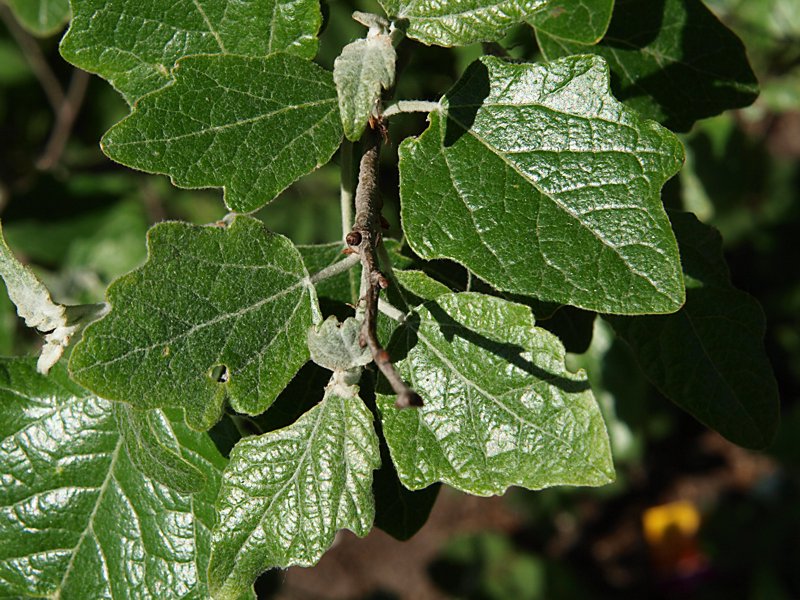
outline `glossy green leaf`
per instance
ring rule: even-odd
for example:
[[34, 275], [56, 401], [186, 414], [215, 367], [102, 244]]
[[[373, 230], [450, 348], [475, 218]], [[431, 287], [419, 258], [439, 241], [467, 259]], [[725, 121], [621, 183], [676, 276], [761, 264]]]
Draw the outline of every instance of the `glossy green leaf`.
[[190, 432], [179, 419], [170, 422], [180, 454], [207, 475], [208, 483], [203, 493], [185, 497], [143, 476], [129, 460], [109, 402], [97, 398], [70, 381], [63, 367], [56, 366], [48, 377], [37, 374], [31, 360], [3, 359], [0, 363], [0, 493], [0, 596], [7, 598], [51, 597], [63, 600], [95, 598], [187, 599], [202, 600], [209, 598], [205, 575], [210, 551], [210, 528], [214, 520], [213, 503], [225, 461], [207, 435]]
[[232, 211], [249, 212], [268, 203], [290, 184], [328, 161], [341, 142], [341, 128], [335, 88], [330, 73], [308, 61], [291, 55], [278, 53], [261, 59], [226, 55], [188, 57], [181, 60], [173, 71], [175, 83], [141, 99], [130, 116], [111, 129], [101, 141], [104, 152], [119, 163], [149, 172], [168, 174], [176, 185], [189, 188], [224, 187], [226, 204]]
[[379, 0], [382, 6], [389, 16], [407, 24], [406, 32], [408, 36], [429, 45], [458, 46], [480, 41], [490, 41], [502, 38], [510, 27], [524, 21], [547, 4], [547, 0]]
[[306, 58], [313, 58], [317, 49], [316, 35], [321, 23], [321, 17], [318, 0], [250, 0], [246, 2], [229, 2], [225, 0], [176, 0], [167, 4], [152, 0], [72, 0], [74, 15], [70, 28], [61, 45], [62, 56], [75, 65], [106, 79], [121, 93], [130, 104], [147, 93], [160, 88], [170, 81], [173, 65], [183, 56], [200, 54], [262, 56], [275, 52], [285, 51]]
[[612, 70], [612, 88], [616, 96], [645, 116], [659, 121], [672, 130], [685, 131], [698, 119], [718, 114], [725, 110], [749, 105], [756, 98], [758, 88], [741, 41], [729, 30], [698, 0], [662, 0], [643, 2], [639, 0], [617, 0], [612, 20], [605, 38], [596, 46], [587, 46], [552, 37], [543, 30], [537, 30], [537, 39], [544, 55], [550, 59], [576, 54], [592, 53], [606, 58]]
[[454, 88], [442, 99], [442, 113], [431, 113], [431, 126], [418, 138], [405, 141], [400, 148], [402, 218], [408, 244], [422, 259], [449, 258], [462, 264], [497, 289], [593, 310], [629, 314], [674, 312], [685, 300], [677, 244], [660, 200], [660, 188], [681, 166], [684, 150], [675, 135], [621, 105], [608, 93], [608, 71], [603, 59], [589, 56], [568, 58], [545, 65], [510, 64], [488, 56], [473, 64]]
[[680, 246], [687, 287], [687, 301], [676, 314], [632, 319], [617, 317], [609, 319], [615, 330], [630, 345], [646, 375], [662, 393], [703, 423], [739, 445], [762, 449], [773, 440], [779, 421], [779, 401], [776, 381], [764, 349], [765, 319], [760, 305], [754, 298], [731, 285], [722, 253], [722, 241], [717, 231], [701, 223], [691, 213], [670, 213]]
[[493, 297], [470, 293], [444, 295], [426, 303], [409, 316], [405, 325], [397, 331], [389, 348], [390, 355], [404, 357], [396, 363], [399, 371], [426, 403], [420, 409], [395, 409], [393, 396], [378, 395], [385, 437], [402, 484], [411, 489], [421, 489], [439, 480], [466, 492], [479, 495], [502, 494], [511, 484], [535, 490], [554, 485], [603, 485], [614, 480], [607, 430], [584, 373], [571, 374], [564, 365], [564, 347], [552, 334], [536, 327], [529, 308]]
[[549, 0], [545, 9], [536, 13], [529, 21], [538, 31], [545, 33], [550, 37], [581, 44], [595, 44], [602, 38], [608, 28], [614, 6], [614, 0]]
[[70, 7], [69, 0], [3, 0], [11, 9], [18, 22], [28, 31], [34, 35], [43, 37], [58, 33], [70, 19]]
[[205, 476], [187, 461], [182, 458], [170, 424], [163, 411], [158, 409], [141, 410], [124, 403], [115, 403], [113, 407], [118, 429], [123, 440], [131, 463], [146, 477], [180, 493], [187, 494], [201, 491], [205, 485]]
[[372, 415], [354, 390], [340, 385], [330, 389], [321, 403], [286, 428], [240, 441], [231, 454], [230, 462], [224, 473], [218, 501], [219, 519], [213, 533], [213, 547], [209, 576], [215, 600], [234, 598], [250, 586], [260, 573], [270, 568], [297, 565], [307, 566], [316, 563], [332, 543], [337, 530], [347, 527], [361, 537], [370, 530], [373, 520], [372, 473], [380, 464], [378, 441], [372, 422]]
[[112, 310], [108, 316], [87, 329], [71, 356], [70, 367], [77, 380], [105, 398], [126, 401], [141, 409], [172, 406], [185, 408], [187, 424], [196, 429], [209, 429], [219, 418], [226, 398], [236, 411], [254, 415], [265, 411], [308, 358], [306, 338], [316, 300], [300, 255], [287, 238], [270, 232], [260, 221], [240, 215], [228, 227], [196, 226], [183, 223], [162, 223], [152, 228], [148, 236], [149, 260], [143, 267], [114, 282], [107, 291]]
[[371, 32], [366, 39], [357, 40], [345, 46], [341, 54], [334, 62], [334, 80], [336, 84], [342, 123], [345, 135], [349, 140], [356, 141], [360, 138], [383, 90], [388, 89], [394, 85], [396, 53], [388, 32]]

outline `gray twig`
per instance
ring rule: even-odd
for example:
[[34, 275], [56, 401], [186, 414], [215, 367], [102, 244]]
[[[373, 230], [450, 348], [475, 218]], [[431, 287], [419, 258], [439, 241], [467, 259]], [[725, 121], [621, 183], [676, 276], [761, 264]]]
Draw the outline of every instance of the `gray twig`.
[[388, 352], [383, 348], [378, 340], [376, 330], [380, 290], [388, 287], [389, 282], [379, 269], [377, 250], [381, 242], [381, 216], [382, 202], [379, 190], [379, 164], [381, 137], [379, 132], [369, 127], [362, 138], [364, 147], [360, 163], [358, 184], [355, 197], [355, 206], [356, 212], [354, 226], [346, 238], [347, 244], [358, 252], [361, 260], [364, 280], [366, 284], [363, 300], [363, 323], [361, 333], [361, 345], [369, 347], [374, 361], [397, 395], [396, 406], [400, 408], [422, 405], [422, 399], [402, 379], [392, 363]]

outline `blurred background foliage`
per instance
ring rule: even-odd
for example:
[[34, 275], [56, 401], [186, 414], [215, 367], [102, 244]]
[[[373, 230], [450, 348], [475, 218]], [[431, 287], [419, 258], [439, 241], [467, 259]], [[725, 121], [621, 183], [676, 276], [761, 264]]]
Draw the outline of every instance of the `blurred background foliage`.
[[[270, 573], [258, 583], [263, 598], [459, 598], [494, 599], [595, 598], [800, 598], [800, 241], [800, 4], [795, 0], [709, 0], [705, 3], [743, 39], [763, 92], [752, 106], [698, 122], [683, 138], [687, 153], [686, 168], [664, 188], [665, 204], [690, 210], [721, 231], [734, 285], [759, 298], [767, 316], [766, 347], [778, 378], [784, 419], [776, 441], [766, 452], [754, 453], [733, 446], [666, 401], [645, 379], [627, 348], [602, 319], [595, 320], [592, 338], [569, 338], [570, 330], [553, 318], [549, 324], [567, 340], [572, 368], [586, 368], [609, 425], [618, 473], [617, 483], [600, 489], [513, 490], [501, 499], [471, 498], [443, 489], [426, 526], [408, 542], [400, 543], [378, 530], [362, 541], [346, 533], [316, 568]], [[0, 213], [11, 248], [40, 274], [58, 301], [70, 303], [100, 301], [109, 282], [144, 261], [146, 228], [166, 218], [207, 224], [225, 215], [220, 192], [176, 189], [166, 178], [135, 173], [106, 160], [97, 145], [102, 133], [127, 113], [125, 102], [104, 82], [74, 70], [58, 55], [59, 34], [35, 40], [20, 27], [5, 4], [0, 4]], [[271, 226], [300, 244], [328, 242], [341, 237], [338, 201], [339, 173], [337, 159], [296, 184], [258, 214]], [[467, 65], [485, 50], [479, 45], [455, 49], [428, 47], [406, 40], [399, 49], [397, 98], [435, 100], [454, 83]], [[326, 17], [318, 62], [329, 69], [342, 46], [365, 33], [349, 16], [353, 9], [380, 12], [376, 1], [340, 0], [324, 4]], [[382, 175], [391, 235], [400, 238], [395, 151], [400, 140], [425, 128], [424, 115], [401, 115], [392, 120]], [[6, 295], [0, 295], [0, 349], [5, 354], [33, 354], [40, 340], [21, 326]], [[538, 52], [531, 28], [513, 29], [499, 44], [513, 59], [536, 60]], [[60, 104], [53, 101], [53, 82], [42, 84], [42, 63], [61, 91]]]

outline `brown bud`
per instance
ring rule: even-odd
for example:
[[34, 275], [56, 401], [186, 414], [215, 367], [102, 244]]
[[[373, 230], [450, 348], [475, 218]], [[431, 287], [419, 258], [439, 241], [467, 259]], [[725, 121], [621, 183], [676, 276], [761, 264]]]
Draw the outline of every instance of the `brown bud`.
[[379, 363], [390, 363], [391, 361], [390, 357], [387, 351], [382, 349], [376, 353], [375, 357], [375, 361]]
[[356, 231], [352, 231], [348, 233], [345, 239], [346, 243], [350, 246], [357, 246], [361, 244], [362, 240], [362, 236], [360, 232]]

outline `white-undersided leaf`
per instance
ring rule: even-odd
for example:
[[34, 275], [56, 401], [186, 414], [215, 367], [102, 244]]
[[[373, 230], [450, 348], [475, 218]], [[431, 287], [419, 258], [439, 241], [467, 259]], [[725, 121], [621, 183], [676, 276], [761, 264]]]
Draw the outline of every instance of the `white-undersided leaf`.
[[69, 0], [2, 0], [12, 11], [16, 19], [27, 31], [36, 36], [45, 37], [59, 32], [70, 19], [70, 5]]
[[379, 0], [386, 13], [399, 22], [407, 21], [406, 35], [428, 45], [459, 46], [481, 41], [491, 41], [501, 39], [511, 26], [523, 22], [547, 5], [547, 0]]
[[126, 450], [131, 463], [145, 476], [182, 494], [188, 494], [201, 491], [205, 485], [205, 478], [201, 472], [180, 456], [180, 451], [169, 421], [161, 409], [139, 410], [126, 403], [119, 402], [113, 405], [117, 427], [125, 443]]
[[102, 149], [110, 158], [127, 166], [149, 172], [169, 175], [174, 185], [187, 188], [223, 187], [226, 205], [233, 211], [250, 212], [267, 204], [293, 182], [329, 161], [340, 144], [342, 135], [336, 92], [331, 73], [304, 59], [278, 52], [263, 58], [222, 55], [188, 57], [180, 60], [173, 72], [175, 80], [172, 84], [141, 99], [130, 115], [107, 132], [101, 142]]
[[334, 316], [330, 316], [320, 325], [311, 327], [308, 332], [308, 343], [311, 359], [317, 364], [332, 371], [345, 371], [369, 364], [372, 360], [372, 355], [368, 347], [360, 347], [361, 322], [351, 317], [341, 322]]
[[416, 410], [394, 408], [394, 395], [377, 394], [383, 429], [400, 481], [412, 491], [441, 481], [468, 493], [485, 496], [501, 494], [511, 485], [534, 489], [558, 485], [604, 485], [615, 479], [608, 437], [603, 419], [583, 371], [575, 374], [566, 370], [564, 348], [555, 336], [536, 326], [529, 308], [497, 298], [473, 293], [445, 294], [416, 308], [393, 337], [388, 349], [401, 375], [423, 399], [424, 405]]
[[165, 221], [149, 231], [147, 264], [111, 284], [106, 295], [112, 308], [107, 317], [89, 327], [71, 355], [70, 368], [75, 379], [105, 398], [127, 402], [141, 409], [172, 407], [184, 408], [188, 425], [201, 431], [210, 428], [220, 418], [226, 398], [237, 412], [255, 415], [264, 412], [309, 357], [306, 339], [313, 312], [319, 311], [315, 294], [299, 252], [286, 237], [270, 232], [263, 223], [251, 217], [238, 216], [226, 228]]
[[24, 319], [26, 325], [43, 333], [45, 342], [42, 348], [37, 366], [39, 372], [46, 374], [61, 357], [75, 335], [81, 331], [87, 324], [104, 316], [109, 308], [104, 304], [96, 304], [67, 306], [54, 303], [46, 287], [31, 270], [16, 259], [4, 239], [0, 224], [0, 276], [5, 282], [9, 297], [17, 308], [17, 314]]
[[74, 17], [60, 48], [62, 56], [72, 64], [106, 79], [121, 93], [130, 104], [147, 93], [162, 87], [170, 81], [173, 65], [184, 56], [202, 54], [252, 56], [257, 57], [281, 51], [310, 59], [316, 54], [318, 42], [316, 36], [321, 24], [321, 14], [318, 0], [252, 0], [231, 2], [227, 0], [175, 0], [167, 4], [154, 0], [72, 0]]
[[323, 400], [288, 427], [241, 440], [231, 452], [229, 464], [224, 473], [217, 505], [219, 516], [213, 535], [213, 548], [208, 574], [214, 600], [230, 600], [251, 586], [260, 573], [270, 568], [314, 565], [331, 545], [338, 530], [346, 528], [363, 537], [373, 527], [374, 501], [372, 490], [373, 471], [380, 466], [379, 446], [372, 415], [357, 394], [357, 388], [335, 383], [329, 387]]
[[677, 244], [659, 196], [662, 185], [680, 169], [684, 150], [676, 136], [653, 121], [644, 120], [610, 96], [608, 67], [602, 58], [578, 55], [547, 64], [511, 64], [489, 56], [476, 61], [441, 102], [442, 110], [430, 114], [430, 127], [418, 138], [406, 140], [400, 147], [401, 213], [407, 243], [423, 259], [448, 258], [460, 263], [496, 289], [607, 313], [635, 314], [675, 312], [683, 303], [685, 295]]
[[389, 33], [377, 33], [348, 44], [334, 63], [334, 80], [336, 84], [342, 123], [345, 136], [352, 141], [357, 141], [361, 136], [383, 90], [388, 89], [394, 84], [396, 55]]
[[182, 456], [205, 474], [208, 483], [202, 493], [186, 497], [143, 476], [129, 459], [117, 427], [113, 406], [69, 381], [65, 368], [57, 365], [47, 378], [37, 373], [31, 359], [4, 359], [0, 362], [0, 571], [0, 597], [17, 599], [43, 597], [65, 600], [127, 598], [141, 600], [204, 600], [209, 597], [206, 576], [210, 547], [210, 531], [214, 517], [213, 502], [219, 487], [219, 478], [226, 462], [207, 435], [189, 431], [176, 414], [169, 417]]

